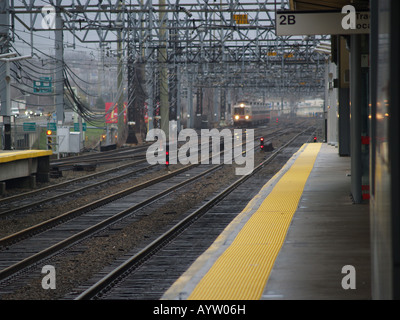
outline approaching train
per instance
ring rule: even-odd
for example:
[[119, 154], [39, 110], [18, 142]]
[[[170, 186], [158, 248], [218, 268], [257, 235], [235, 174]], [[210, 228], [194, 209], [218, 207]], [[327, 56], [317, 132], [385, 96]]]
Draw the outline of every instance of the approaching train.
[[233, 121], [235, 127], [248, 127], [256, 125], [268, 123], [270, 119], [271, 104], [265, 104], [258, 102], [248, 102], [242, 101], [234, 105], [233, 110]]

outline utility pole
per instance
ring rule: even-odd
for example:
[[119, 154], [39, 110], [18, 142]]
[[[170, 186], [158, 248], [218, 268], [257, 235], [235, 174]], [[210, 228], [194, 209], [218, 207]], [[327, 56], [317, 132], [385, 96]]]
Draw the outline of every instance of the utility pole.
[[0, 65], [0, 84], [1, 106], [0, 114], [3, 118], [4, 130], [4, 143], [3, 150], [11, 150], [11, 124], [12, 120], [11, 113], [11, 94], [10, 87], [11, 83], [10, 62], [31, 58], [31, 56], [25, 56], [15, 57], [17, 53], [9, 53], [9, 44], [10, 38], [9, 34], [10, 24], [10, 16], [9, 0], [1, 1], [0, 8], [0, 61], [2, 62]]
[[128, 74], [127, 78], [128, 82], [128, 98], [127, 115], [128, 135], [126, 141], [127, 144], [137, 144], [138, 142], [136, 137], [135, 128], [136, 124], [134, 120], [135, 120], [135, 102], [136, 98], [135, 93], [135, 81], [133, 60], [131, 48], [131, 43], [128, 38], [128, 61], [127, 59], [128, 65]]
[[117, 58], [118, 62], [117, 75], [117, 89], [118, 97], [117, 101], [118, 121], [118, 138], [117, 145], [120, 146], [124, 143], [124, 98], [123, 82], [122, 57], [122, 44], [121, 29], [118, 29], [117, 34]]
[[159, 73], [160, 93], [160, 108], [161, 124], [161, 128], [164, 132], [167, 137], [169, 136], [169, 114], [168, 79], [168, 71], [166, 65], [167, 56], [166, 43], [166, 9], [165, 0], [159, 0], [159, 9], [160, 37], [160, 43], [159, 54], [158, 58], [160, 69]]
[[148, 19], [147, 32], [147, 40], [146, 44], [145, 55], [147, 58], [146, 67], [145, 65], [146, 71], [146, 80], [147, 102], [148, 124], [148, 130], [152, 130], [154, 127], [154, 62], [151, 53], [150, 43], [151, 45], [152, 43], [153, 16], [152, 14], [153, 8], [151, 3], [150, 3]]
[[188, 85], [187, 108], [188, 119], [187, 120], [187, 126], [188, 128], [192, 128], [194, 127], [194, 123], [193, 104], [193, 77], [190, 69], [187, 72]]
[[61, 15], [61, 11], [60, 7], [61, 3], [61, 0], [57, 0], [57, 4], [55, 22], [55, 69], [55, 79], [56, 109], [57, 125], [63, 126], [64, 122], [64, 82], [63, 63], [64, 50], [63, 41], [63, 21]]
[[[0, 3], [0, 53], [4, 59], [5, 58], [11, 56], [6, 54], [9, 53], [9, 40], [10, 42], [9, 33], [10, 20], [9, 15], [9, 0], [5, 0]], [[7, 115], [6, 109], [7, 105], [6, 99], [7, 95], [7, 80], [5, 77], [1, 77], [0, 82], [1, 109], [0, 114], [4, 116]], [[0, 75], [6, 75], [6, 65], [8, 65], [4, 62], [0, 64]]]

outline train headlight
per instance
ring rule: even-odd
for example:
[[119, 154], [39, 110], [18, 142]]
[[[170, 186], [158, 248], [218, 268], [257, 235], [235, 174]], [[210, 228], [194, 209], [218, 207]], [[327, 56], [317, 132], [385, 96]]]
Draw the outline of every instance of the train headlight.
[[239, 120], [239, 115], [235, 115], [235, 119], [238, 120]]
[[247, 116], [246, 114], [245, 119], [248, 120], [249, 118], [248, 114]]

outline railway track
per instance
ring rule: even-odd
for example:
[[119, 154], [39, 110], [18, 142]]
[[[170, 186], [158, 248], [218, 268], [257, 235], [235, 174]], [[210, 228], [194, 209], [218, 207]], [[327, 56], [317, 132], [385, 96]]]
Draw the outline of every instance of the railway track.
[[58, 178], [58, 177], [62, 176], [62, 172], [71, 170], [78, 171], [93, 171], [97, 167], [118, 162], [138, 160], [145, 160], [145, 152], [149, 144], [142, 145], [144, 146], [127, 147], [119, 149], [100, 152], [101, 153], [90, 153], [58, 159], [52, 159], [50, 163], [50, 177]]
[[[202, 222], [200, 228], [194, 228], [194, 231], [189, 231], [184, 240], [177, 238], [182, 234], [186, 232], [192, 225], [199, 220], [225, 198], [248, 180], [257, 175], [258, 172], [274, 159], [304, 132], [298, 134], [288, 142], [273, 153], [256, 167], [251, 175], [243, 176], [215, 195], [187, 216], [137, 253], [124, 261], [82, 292], [82, 293], [75, 297], [76, 300], [93, 299], [125, 299], [128, 297], [134, 299], [159, 299], [168, 286], [163, 288], [157, 287], [156, 290], [151, 289], [151, 279], [148, 283], [147, 292], [144, 292], [143, 279], [148, 279], [154, 276], [157, 271], [162, 273], [167, 271], [169, 267], [173, 269], [177, 262], [186, 254], [194, 253], [189, 245], [188, 251], [188, 239], [195, 243], [203, 239], [202, 233], [199, 234], [199, 230], [205, 230], [210, 231], [214, 228], [219, 232], [212, 231], [216, 236], [224, 229], [215, 228], [216, 222], [211, 219], [206, 227]], [[225, 222], [227, 225], [233, 217], [231, 216]], [[166, 252], [171, 253], [169, 258], [166, 257]], [[310, 141], [311, 135], [306, 139]], [[158, 280], [163, 281], [158, 275]], [[204, 245], [201, 250], [206, 249]], [[145, 263], [151, 259], [152, 262]], [[242, 190], [239, 194], [244, 194]], [[180, 247], [176, 247], [178, 242]], [[168, 285], [172, 285], [171, 280]], [[178, 252], [179, 257], [175, 256]], [[146, 264], [146, 267], [140, 268]], [[153, 272], [152, 276], [148, 275]], [[200, 252], [195, 255], [197, 257]], [[177, 273], [175, 269], [173, 273]]]
[[132, 147], [128, 147], [119, 149], [100, 152], [86, 154], [58, 159], [51, 160], [50, 166], [57, 166], [70, 165], [75, 163], [88, 162], [97, 162], [97, 163], [105, 161], [109, 159], [130, 159], [139, 155], [143, 155], [148, 147], [148, 143], [147, 145]]
[[[112, 202], [106, 199], [107, 205], [101, 205], [94, 209], [85, 208], [78, 213], [73, 213], [79, 217], [64, 223], [62, 219], [54, 223], [59, 225], [47, 231], [48, 227], [27, 232], [22, 237], [11, 239], [13, 236], [3, 242], [3, 248], [0, 277], [1, 281], [0, 288], [6, 289], [0, 291], [6, 294], [12, 291], [22, 284], [19, 284], [14, 287], [12, 279], [21, 278], [25, 278], [31, 271], [37, 263], [45, 258], [51, 259], [52, 255], [56, 253], [59, 254], [60, 249], [64, 250], [72, 245], [81, 241], [91, 235], [99, 233], [100, 230], [123, 217], [133, 216], [132, 220], [139, 219], [132, 214], [150, 203], [159, 202], [162, 198], [166, 199], [170, 195], [177, 190], [182, 189], [198, 180], [202, 177], [212, 174], [223, 166], [222, 165], [210, 167], [199, 165], [198, 166], [189, 168], [184, 168], [176, 174], [174, 178], [163, 181], [151, 182], [147, 184], [145, 189], [141, 188], [137, 189], [133, 196], [125, 196], [124, 201]], [[16, 260], [20, 261], [17, 263], [12, 263]], [[133, 207], [131, 203], [137, 203]], [[31, 243], [27, 246], [27, 241]], [[32, 237], [30, 234], [36, 234]], [[17, 243], [12, 246], [11, 243]]]
[[[35, 190], [5, 198], [0, 200], [0, 217], [8, 216], [14, 214], [26, 211], [33, 208], [42, 208], [42, 206], [49, 203], [53, 205], [54, 201], [61, 198], [68, 199], [65, 197], [79, 194], [83, 194], [92, 188], [98, 187], [102, 185], [112, 185], [118, 182], [143, 172], [149, 171], [150, 167], [154, 169], [155, 166], [146, 165], [146, 160], [144, 159], [117, 166], [118, 167], [95, 173], [86, 175], [85, 176]], [[79, 164], [82, 160], [81, 157], [74, 157], [80, 160], [68, 159], [68, 165], [74, 165], [77, 160]], [[275, 135], [284, 134], [285, 130], [279, 132], [274, 132]], [[107, 157], [115, 158], [111, 153]], [[137, 169], [132, 171], [133, 167], [137, 167]], [[132, 152], [128, 150], [125, 152]]]
[[[114, 181], [124, 179], [145, 171], [152, 167], [147, 164], [146, 160], [139, 160], [100, 172], [94, 173], [60, 183], [35, 190], [25, 193], [13, 196], [0, 200], [0, 216], [6, 216], [27, 210], [39, 206], [46, 203], [50, 203], [57, 199], [79, 193], [104, 184], [109, 184]], [[132, 170], [135, 166], [137, 170]]]
[[[117, 205], [113, 202], [117, 197], [112, 195], [112, 199], [103, 199], [98, 203], [92, 204], [71, 211], [51, 221], [48, 221], [42, 225], [33, 227], [1, 240], [2, 247], [5, 243], [18, 242], [14, 247], [17, 252], [18, 248], [26, 250], [19, 255], [21, 260], [17, 263], [9, 265], [9, 262], [14, 260], [14, 252], [9, 249], [3, 254], [0, 260], [0, 279], [4, 278], [11, 275], [25, 267], [64, 248], [69, 245], [75, 243], [131, 213], [140, 208], [208, 173], [216, 169], [203, 166], [201, 168], [195, 168], [191, 169], [185, 168], [178, 170], [181, 173], [190, 170], [190, 176], [194, 174], [194, 177], [178, 176], [171, 178], [169, 174], [133, 188], [136, 190], [127, 190], [117, 196], [124, 201], [120, 201]], [[157, 192], [150, 197], [148, 187], [155, 185], [158, 182]], [[21, 239], [27, 236], [30, 236], [23, 244]], [[44, 228], [49, 229], [51, 225], [51, 230], [40, 232]], [[159, 183], [168, 177], [168, 181]], [[137, 202], [134, 206], [130, 204]], [[62, 223], [59, 227], [55, 226]]]

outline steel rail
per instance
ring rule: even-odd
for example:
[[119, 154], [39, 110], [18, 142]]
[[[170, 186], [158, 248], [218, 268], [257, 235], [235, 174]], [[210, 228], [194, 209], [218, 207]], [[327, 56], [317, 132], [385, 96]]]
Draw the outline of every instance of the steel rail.
[[69, 211], [61, 215], [45, 221], [41, 223], [0, 239], [0, 247], [4, 247], [10, 244], [20, 240], [30, 235], [35, 234], [42, 231], [73, 218], [88, 211], [102, 206], [110, 202], [114, 201], [127, 195], [170, 178], [190, 169], [198, 165], [191, 165], [166, 174], [135, 186], [126, 189], [119, 192], [98, 200], [92, 202], [88, 204], [78, 208]]
[[230, 185], [217, 195], [184, 219], [182, 220], [139, 252], [127, 260], [78, 296], [74, 300], [84, 300], [91, 299], [95, 297], [114, 282], [126, 274], [130, 273], [130, 269], [136, 265], [140, 265], [143, 261], [148, 259], [153, 254], [161, 249], [165, 244], [169, 242], [184, 230], [192, 223], [203, 215], [240, 185], [264, 167], [268, 163], [272, 161], [278, 154], [299, 136], [309, 130], [308, 128], [295, 136], [284, 145], [274, 151], [274, 153], [256, 167], [251, 174], [243, 176]]
[[[61, 241], [6, 268], [0, 271], [0, 280], [7, 278], [27, 267], [75, 243], [118, 220], [169, 193], [204, 176], [217, 169], [222, 167], [224, 163], [220, 164], [197, 175], [187, 180], [177, 184], [143, 201], [104, 220]], [[68, 212], [58, 217], [46, 221], [38, 225], [28, 228], [10, 236], [0, 239], [0, 246], [5, 246], [22, 238], [49, 228], [83, 213], [101, 206], [107, 203], [146, 187], [162, 181], [183, 172], [200, 165], [201, 164], [193, 164], [160, 177], [125, 190], [116, 194], [94, 202], [74, 210]]]
[[[34, 190], [15, 195], [0, 199], [0, 206], [9, 202], [10, 202], [27, 197], [44, 192], [57, 188], [64, 187], [71, 184], [106, 174], [108, 174], [123, 169], [140, 164], [147, 160], [139, 160], [137, 161], [131, 162], [115, 168], [111, 168], [103, 171], [90, 174], [59, 183], [51, 185]], [[145, 170], [145, 168], [139, 170]], [[137, 174], [137, 171], [133, 172]], [[0, 212], [0, 217], [2, 214]]]
[[65, 248], [100, 230], [121, 219], [127, 215], [135, 211], [169, 193], [185, 185], [190, 183], [199, 178], [224, 165], [221, 164], [200, 174], [180, 183], [173, 186], [145, 200], [102, 221], [96, 224], [49, 247], [19, 262], [0, 271], [0, 281], [31, 265]]
[[[29, 209], [33, 207], [41, 205], [50, 201], [58, 199], [63, 197], [72, 195], [79, 192], [104, 184], [114, 180], [122, 179], [130, 175], [139, 173], [140, 172], [148, 170], [148, 169], [154, 166], [150, 166], [127, 173], [123, 174], [122, 175], [97, 182], [60, 194], [52, 196], [18, 207], [10, 209], [6, 211], [0, 212], [0, 216], [10, 215], [14, 213]], [[87, 180], [95, 175], [100, 176], [105, 173], [109, 173], [114, 171], [121, 170], [121, 168], [115, 168], [111, 169], [106, 172], [102, 172], [72, 180], [67, 182], [43, 188], [33, 193], [46, 191], [47, 190], [51, 190], [55, 188], [61, 187], [83, 180]], [[26, 196], [26, 192], [22, 195], [18, 195], [18, 199], [19, 198]], [[135, 162], [135, 164], [145, 162], [146, 160]], [[125, 166], [128, 167], [133, 164]], [[0, 241], [0, 247], [1, 245], [1, 239]]]

